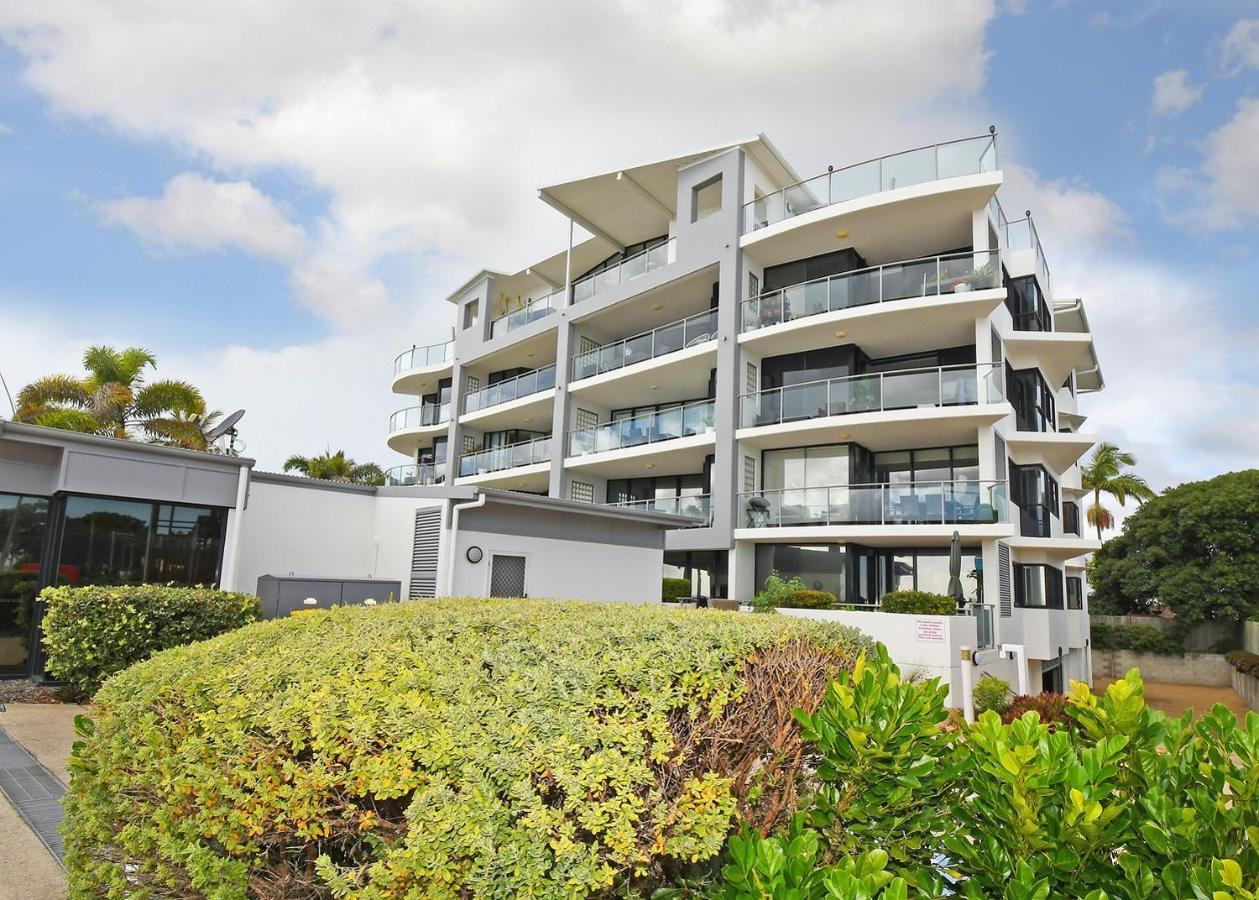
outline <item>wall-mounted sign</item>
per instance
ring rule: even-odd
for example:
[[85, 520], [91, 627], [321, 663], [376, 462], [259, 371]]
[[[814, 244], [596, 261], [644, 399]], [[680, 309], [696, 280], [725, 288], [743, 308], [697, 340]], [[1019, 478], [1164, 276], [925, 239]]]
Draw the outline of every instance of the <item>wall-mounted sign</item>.
[[468, 562], [475, 564], [480, 562], [483, 557], [483, 550], [478, 546], [470, 546], [467, 550], [465, 555]]
[[915, 632], [916, 640], [922, 642], [943, 643], [946, 638], [945, 625], [942, 621], [930, 619], [915, 619]]

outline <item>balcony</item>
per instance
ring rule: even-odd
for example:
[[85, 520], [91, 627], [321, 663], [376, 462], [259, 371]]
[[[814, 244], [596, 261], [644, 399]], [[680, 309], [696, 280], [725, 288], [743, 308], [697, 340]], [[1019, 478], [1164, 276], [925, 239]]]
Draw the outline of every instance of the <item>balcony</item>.
[[754, 529], [812, 526], [959, 525], [992, 525], [1009, 521], [1005, 482], [946, 481], [909, 484], [868, 484], [747, 492], [739, 494], [739, 507], [746, 519], [746, 527]]
[[627, 418], [590, 428], [574, 430], [569, 433], [568, 456], [578, 457], [659, 443], [693, 436], [709, 434], [714, 431], [715, 411], [713, 400], [705, 400]]
[[414, 346], [395, 357], [392, 388], [395, 393], [418, 395], [426, 388], [432, 387], [427, 381], [432, 376], [450, 367], [454, 360], [454, 341], [449, 341], [426, 346]]
[[474, 413], [553, 389], [555, 385], [555, 365], [551, 364], [496, 383], [477, 391], [465, 395], [463, 405], [463, 414]]
[[549, 463], [551, 459], [551, 437], [547, 436], [507, 445], [464, 454], [459, 459], [458, 472], [460, 479], [487, 475], [492, 473]]
[[545, 317], [555, 312], [564, 305], [565, 291], [561, 289], [542, 297], [530, 300], [522, 306], [492, 320], [490, 324], [490, 338], [494, 339]]
[[412, 456], [425, 439], [439, 434], [447, 428], [450, 417], [450, 403], [428, 403], [396, 411], [390, 418], [387, 443], [390, 448]]
[[440, 463], [436, 465], [422, 464], [413, 464], [391, 467], [385, 471], [385, 485], [390, 486], [417, 486], [438, 485], [444, 483], [445, 475], [445, 466]]
[[626, 501], [608, 504], [619, 508], [632, 509], [648, 512], [664, 513], [688, 517], [694, 521], [693, 527], [712, 526], [712, 508], [711, 495], [702, 495], [669, 497], [632, 501]]
[[740, 428], [753, 428], [819, 418], [898, 410], [976, 405], [1003, 401], [1002, 368], [990, 365], [914, 369], [858, 375], [769, 389], [741, 397]]
[[616, 265], [588, 275], [573, 283], [573, 303], [578, 303], [610, 288], [626, 283], [676, 261], [676, 238], [672, 238], [664, 242], [625, 259]]
[[[996, 228], [1001, 247], [1009, 253], [1009, 265], [1013, 277], [1029, 274], [1034, 274], [1044, 297], [1052, 302], [1054, 297], [1051, 280], [1051, 274], [1035, 224], [1029, 210], [1023, 219], [1008, 220], [999, 201], [995, 196], [990, 201], [989, 212]], [[1030, 264], [1021, 264], [1025, 254], [1030, 256]]]
[[574, 381], [608, 373], [642, 362], [654, 359], [702, 344], [715, 338], [717, 333], [717, 312], [714, 308], [637, 335], [578, 354], [572, 359], [572, 377]]
[[745, 204], [743, 211], [743, 233], [746, 234], [812, 211], [865, 196], [948, 178], [995, 171], [997, 167], [996, 137], [989, 135], [934, 145], [890, 155], [819, 175]]
[[748, 332], [800, 319], [878, 303], [933, 296], [951, 295], [1002, 287], [1002, 276], [998, 256], [990, 251], [923, 258], [867, 268], [818, 279], [763, 293], [741, 304], [741, 331]]

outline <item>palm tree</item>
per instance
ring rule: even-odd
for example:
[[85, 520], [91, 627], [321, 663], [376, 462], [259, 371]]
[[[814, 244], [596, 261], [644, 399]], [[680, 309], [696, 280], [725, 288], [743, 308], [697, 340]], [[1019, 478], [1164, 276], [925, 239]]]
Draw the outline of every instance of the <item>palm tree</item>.
[[1093, 492], [1093, 502], [1087, 511], [1087, 521], [1096, 527], [1099, 541], [1102, 536], [1102, 530], [1112, 528], [1114, 524], [1114, 515], [1101, 504], [1101, 494], [1106, 493], [1114, 497], [1122, 507], [1131, 496], [1140, 505], [1146, 500], [1154, 498], [1156, 493], [1143, 478], [1124, 469], [1136, 464], [1135, 456], [1129, 452], [1120, 450], [1114, 443], [1102, 442], [1095, 449], [1092, 457], [1081, 473], [1082, 488]]
[[345, 451], [339, 450], [334, 453], [329, 449], [319, 456], [309, 457], [295, 455], [288, 458], [283, 465], [283, 470], [287, 472], [295, 470], [308, 477], [318, 479], [369, 485], [383, 485], [385, 481], [384, 473], [376, 463], [358, 463], [346, 455]]
[[156, 368], [156, 357], [144, 348], [132, 347], [120, 351], [108, 346], [88, 347], [83, 358], [86, 377], [57, 374], [38, 379], [19, 391], [15, 420], [47, 427], [130, 438], [138, 432], [154, 442], [205, 450], [205, 442], [190, 432], [189, 423], [207, 415], [202, 393], [187, 381], [165, 380], [144, 384], [145, 368]]

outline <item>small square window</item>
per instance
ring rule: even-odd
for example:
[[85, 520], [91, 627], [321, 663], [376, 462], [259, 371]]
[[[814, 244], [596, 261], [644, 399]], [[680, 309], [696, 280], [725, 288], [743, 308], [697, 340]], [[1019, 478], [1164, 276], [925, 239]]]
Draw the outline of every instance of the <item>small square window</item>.
[[464, 305], [463, 326], [465, 330], [474, 327], [477, 323], [479, 315], [479, 300], [473, 300]]
[[570, 484], [570, 499], [580, 502], [593, 503], [594, 493], [593, 484], [579, 481], [572, 481]]
[[711, 179], [692, 188], [692, 212], [691, 221], [695, 222], [721, 210], [722, 202], [722, 175], [717, 175]]

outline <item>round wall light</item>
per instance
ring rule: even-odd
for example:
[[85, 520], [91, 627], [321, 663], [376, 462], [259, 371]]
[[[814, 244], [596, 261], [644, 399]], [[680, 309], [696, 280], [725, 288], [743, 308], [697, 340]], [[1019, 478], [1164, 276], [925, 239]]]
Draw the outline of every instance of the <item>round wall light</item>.
[[465, 555], [468, 562], [474, 564], [479, 563], [483, 558], [483, 550], [478, 546], [471, 546], [466, 551]]

